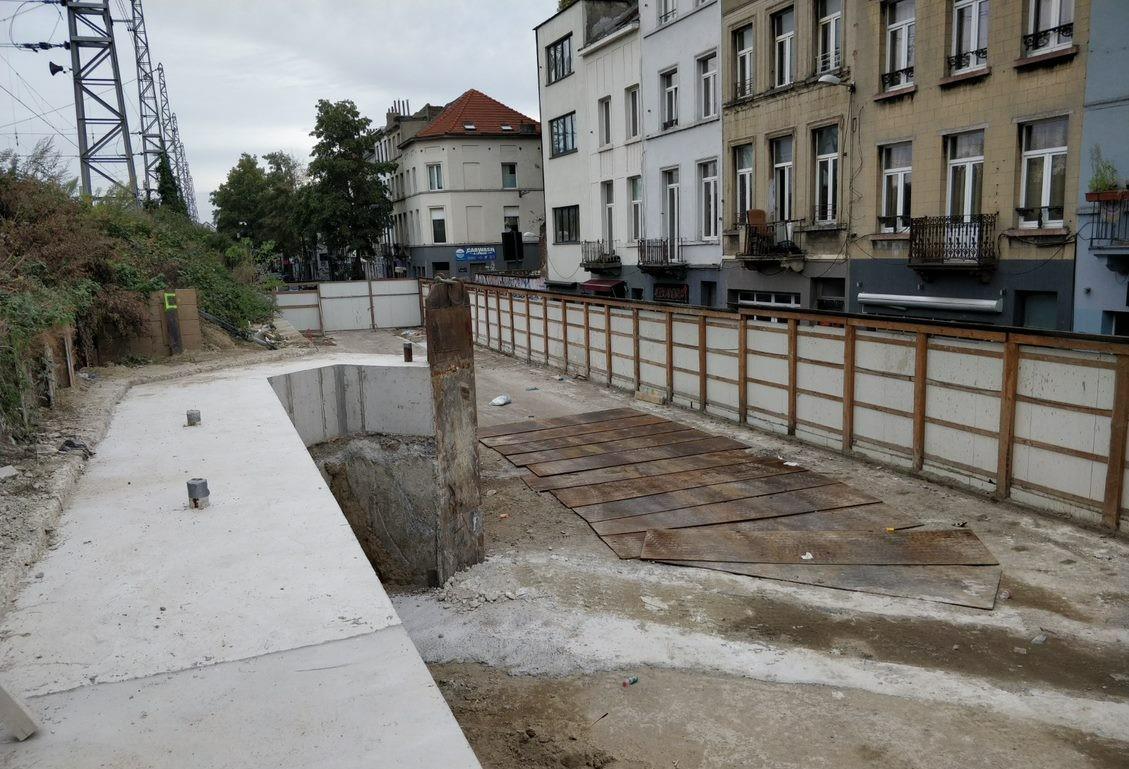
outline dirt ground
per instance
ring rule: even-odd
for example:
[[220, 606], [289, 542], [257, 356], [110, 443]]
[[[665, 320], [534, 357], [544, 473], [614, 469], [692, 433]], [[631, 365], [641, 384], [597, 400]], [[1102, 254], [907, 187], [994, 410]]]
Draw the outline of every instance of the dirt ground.
[[[989, 611], [617, 559], [578, 517], [551, 497], [529, 491], [516, 470], [494, 451], [480, 449], [489, 558], [438, 590], [394, 595], [398, 611], [485, 767], [921, 767], [1123, 767], [1129, 764], [1129, 553], [1126, 541], [852, 458], [686, 411], [640, 403], [627, 394], [480, 349], [475, 356], [480, 425], [630, 405], [736, 438], [871, 492], [888, 503], [939, 523], [967, 521], [1003, 565], [1002, 599]], [[340, 351], [388, 352], [388, 334], [334, 334]], [[515, 401], [502, 409], [487, 404], [503, 392]]]

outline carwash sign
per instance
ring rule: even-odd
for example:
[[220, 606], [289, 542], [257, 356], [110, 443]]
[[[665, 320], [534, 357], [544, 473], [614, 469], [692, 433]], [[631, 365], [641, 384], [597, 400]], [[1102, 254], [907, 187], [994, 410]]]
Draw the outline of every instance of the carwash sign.
[[455, 252], [456, 261], [461, 262], [471, 262], [492, 261], [496, 259], [497, 254], [495, 246], [470, 246], [463, 248], [458, 248]]

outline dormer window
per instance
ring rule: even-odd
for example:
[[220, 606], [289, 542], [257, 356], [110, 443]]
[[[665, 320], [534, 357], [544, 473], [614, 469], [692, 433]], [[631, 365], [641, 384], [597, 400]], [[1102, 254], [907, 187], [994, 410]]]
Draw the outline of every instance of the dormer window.
[[511, 132], [513, 129], [512, 125], [508, 124], [502, 124], [500, 129], [504, 132]]
[[464, 129], [468, 131], [475, 131], [477, 126], [473, 123], [467, 123], [465, 124], [464, 125]]

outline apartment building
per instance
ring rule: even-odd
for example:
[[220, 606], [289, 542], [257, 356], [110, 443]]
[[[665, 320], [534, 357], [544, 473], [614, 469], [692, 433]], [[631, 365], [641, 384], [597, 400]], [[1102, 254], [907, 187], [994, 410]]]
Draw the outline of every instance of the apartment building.
[[721, 40], [725, 102], [723, 110], [724, 243], [723, 280], [728, 306], [774, 306], [844, 310], [848, 267], [847, 250], [852, 199], [847, 182], [854, 154], [849, 144], [850, 131], [857, 123], [856, 91], [850, 86], [852, 57], [848, 53], [857, 47], [852, 9], [860, 6], [859, 0], [724, 0]]
[[[407, 118], [400, 116], [378, 137], [376, 157], [397, 164], [390, 185], [393, 202], [392, 250], [404, 255], [406, 273], [413, 276], [432, 277], [439, 275], [468, 278], [481, 271], [537, 269], [540, 265], [539, 234], [545, 218], [540, 123], [472, 88], [431, 117], [430, 107]], [[420, 127], [420, 119], [432, 117]]]
[[1082, 126], [1090, 25], [1090, 0], [892, 0], [846, 4], [857, 14], [852, 77], [858, 134], [850, 132], [848, 146], [857, 148], [844, 179], [844, 194], [852, 203], [848, 302], [851, 311], [1046, 328], [1071, 329], [1080, 172], [1083, 159]]
[[1129, 135], [1129, 81], [1123, 72], [1129, 57], [1129, 4], [1123, 0], [1091, 0], [1088, 71], [1086, 80], [1081, 157], [1084, 183], [1077, 200], [1081, 213], [1077, 247], [1074, 298], [1074, 331], [1129, 336]]

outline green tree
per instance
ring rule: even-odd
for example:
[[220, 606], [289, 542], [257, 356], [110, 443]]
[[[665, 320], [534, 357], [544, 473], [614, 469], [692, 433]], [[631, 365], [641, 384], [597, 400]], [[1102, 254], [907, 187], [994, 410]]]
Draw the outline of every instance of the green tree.
[[267, 208], [267, 181], [265, 172], [254, 155], [244, 153], [234, 167], [229, 171], [225, 181], [209, 196], [215, 209], [214, 222], [217, 232], [234, 239], [249, 238], [256, 243], [266, 239], [264, 219]]
[[355, 256], [352, 274], [358, 273], [360, 257], [373, 254], [373, 245], [390, 222], [392, 207], [381, 174], [389, 170], [388, 166], [371, 161], [371, 152], [375, 142], [371, 121], [361, 115], [353, 101], [332, 102], [321, 99], [317, 105], [315, 127], [311, 134], [316, 140], [309, 169], [311, 181], [308, 216], [331, 256], [343, 260], [351, 251]]
[[310, 239], [302, 226], [306, 218], [301, 209], [305, 202], [301, 193], [306, 181], [305, 167], [297, 158], [279, 150], [264, 156], [267, 165], [262, 228], [263, 236], [273, 242], [279, 253], [292, 257], [309, 252]]
[[175, 213], [187, 216], [188, 208], [177, 180], [173, 173], [167, 152], [162, 152], [159, 157], [158, 174], [158, 185], [157, 190], [160, 200], [161, 207]]

